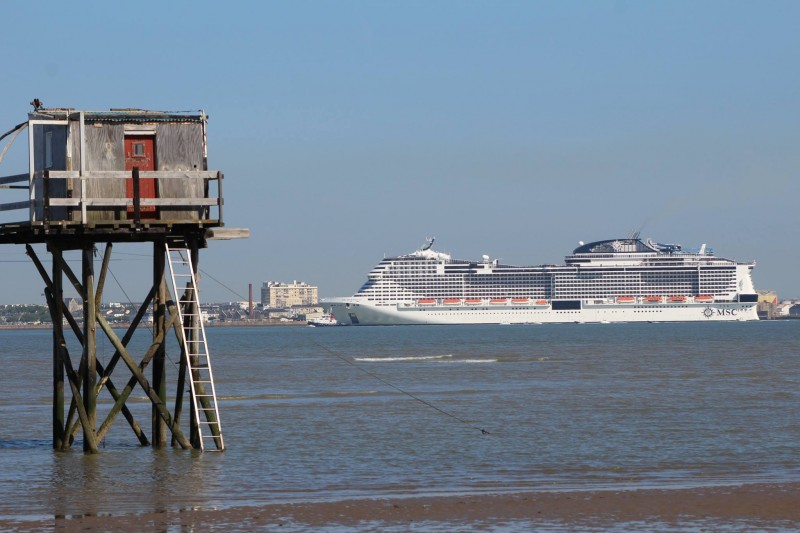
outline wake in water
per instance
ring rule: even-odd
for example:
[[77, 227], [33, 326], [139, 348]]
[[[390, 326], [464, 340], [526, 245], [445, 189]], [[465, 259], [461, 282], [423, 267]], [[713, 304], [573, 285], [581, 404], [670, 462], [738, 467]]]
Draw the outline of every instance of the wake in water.
[[359, 357], [353, 358], [353, 362], [414, 362], [425, 361], [433, 363], [446, 364], [472, 364], [495, 363], [499, 361], [496, 359], [454, 359], [454, 354], [447, 354], [443, 355], [421, 356], [385, 357]]
[[413, 361], [438, 360], [452, 358], [453, 354], [447, 354], [443, 355], [419, 356], [388, 357], [359, 357], [353, 358], [353, 361], [358, 362], [390, 362]]
[[447, 359], [453, 357], [453, 354], [446, 354], [444, 355], [419, 355], [417, 356], [411, 355], [404, 357], [354, 357], [352, 360], [360, 363], [391, 363], [399, 361], [429, 361], [439, 359]]

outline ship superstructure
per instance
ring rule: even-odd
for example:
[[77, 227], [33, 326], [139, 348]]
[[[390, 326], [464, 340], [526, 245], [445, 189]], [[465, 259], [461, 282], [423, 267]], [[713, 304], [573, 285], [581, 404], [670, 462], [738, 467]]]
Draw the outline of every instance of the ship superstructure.
[[713, 251], [704, 245], [691, 251], [676, 244], [661, 244], [635, 236], [582, 244], [566, 257], [563, 265], [511, 266], [485, 256], [479, 261], [453, 259], [450, 255], [433, 250], [433, 239], [411, 254], [385, 258], [371, 270], [365, 283], [353, 297], [330, 299], [325, 301], [339, 323], [357, 325], [583, 322], [757, 320], [757, 296], [751, 274], [754, 265], [714, 256]]

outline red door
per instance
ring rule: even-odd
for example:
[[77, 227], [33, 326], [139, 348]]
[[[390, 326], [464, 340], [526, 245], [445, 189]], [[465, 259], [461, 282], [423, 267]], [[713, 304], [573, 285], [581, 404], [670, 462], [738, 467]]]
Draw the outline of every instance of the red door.
[[[131, 172], [134, 167], [138, 167], [140, 172], [155, 171], [156, 167], [155, 156], [155, 141], [153, 135], [126, 135], [124, 139], [125, 147], [125, 170]], [[140, 198], [157, 198], [156, 181], [153, 177], [141, 177], [139, 185], [139, 192]], [[156, 206], [141, 206], [140, 211], [142, 218], [156, 219]], [[133, 179], [126, 179], [126, 198], [133, 198]], [[132, 205], [128, 210], [129, 219], [133, 213]]]

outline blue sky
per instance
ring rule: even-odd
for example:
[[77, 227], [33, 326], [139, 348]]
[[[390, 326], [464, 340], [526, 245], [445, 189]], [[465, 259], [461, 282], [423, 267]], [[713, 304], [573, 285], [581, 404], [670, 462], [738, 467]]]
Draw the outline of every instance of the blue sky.
[[[437, 248], [462, 258], [497, 257], [511, 264], [559, 263], [579, 242], [624, 236], [641, 228], [642, 236], [692, 247], [706, 242], [718, 255], [756, 262], [756, 287], [777, 290], [781, 297], [800, 297], [797, 207], [800, 160], [800, 31], [800, 2], [535, 2], [422, 1], [150, 2], [31, 2], [3, 0], [0, 21], [4, 81], [0, 86], [0, 131], [25, 120], [34, 96], [48, 105], [98, 110], [121, 106], [165, 110], [205, 109], [209, 115], [209, 167], [225, 171], [226, 225], [251, 228], [250, 240], [212, 243], [201, 255], [203, 301], [234, 301], [267, 280], [302, 280], [319, 286], [322, 296], [352, 295], [381, 256], [412, 252], [429, 235], [437, 236]], [[20, 245], [1, 248], [0, 303], [41, 302], [42, 283]], [[141, 299], [149, 270], [148, 248], [120, 246], [112, 270], [124, 287], [107, 286], [108, 299]], [[26, 171], [24, 138], [19, 138], [0, 166], [0, 176]]]

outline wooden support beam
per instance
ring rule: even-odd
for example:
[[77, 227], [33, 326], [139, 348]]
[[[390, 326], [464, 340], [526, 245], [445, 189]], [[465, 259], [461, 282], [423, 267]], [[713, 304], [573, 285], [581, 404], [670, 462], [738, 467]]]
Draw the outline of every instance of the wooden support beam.
[[[68, 309], [63, 307], [63, 291], [54, 294], [54, 285], [35, 252], [30, 245], [26, 245], [26, 253], [32, 260], [44, 281], [46, 286], [45, 292], [54, 326], [54, 343], [60, 351], [59, 360], [61, 364], [65, 364], [64, 358], [69, 358], [63, 333], [62, 323], [53, 315], [53, 311], [56, 307], [55, 294], [61, 295], [60, 312], [68, 321], [83, 347], [83, 334]], [[80, 402], [80, 395], [75, 396], [71, 381], [70, 383], [73, 395], [68, 416], [64, 422], [65, 436], [69, 436], [69, 440], [62, 440], [58, 449], [67, 450], [71, 444], [73, 439], [74, 428], [70, 428], [77, 408], [76, 404]], [[61, 283], [64, 263], [60, 248], [49, 245], [53, 259], [53, 268], [59, 271], [59, 284]], [[80, 387], [79, 379], [76, 386]]]
[[[82, 425], [89, 425], [89, 419], [82, 398], [80, 391], [80, 378], [73, 368], [66, 344], [63, 334], [58, 341], [61, 348], [63, 367], [66, 372], [73, 397], [73, 401], [77, 406], [79, 417]], [[89, 453], [97, 453], [96, 439], [90, 438], [88, 443], [84, 443], [85, 450]], [[48, 306], [52, 309], [53, 295], [51, 288], [46, 288], [45, 293], [48, 302]], [[62, 442], [61, 450], [69, 448], [69, 442]]]
[[[175, 398], [174, 417], [176, 424], [180, 425], [181, 417], [183, 408], [184, 392], [186, 388], [187, 360], [187, 355], [181, 332], [181, 326], [176, 319], [171, 322], [173, 326], [172, 328], [180, 348], [180, 360], [177, 381], [177, 385]], [[190, 441], [195, 445], [195, 436], [193, 431], [194, 427], [190, 429]], [[171, 446], [177, 446], [177, 442], [173, 435]], [[188, 298], [188, 289], [179, 300]]]
[[[135, 332], [148, 308], [156, 292], [156, 287], [151, 287], [150, 291], [134, 317], [131, 321], [127, 330], [121, 341], [126, 348], [130, 340]], [[116, 351], [112, 356], [100, 381], [101, 386], [107, 376], [109, 376], [113, 371], [120, 357], [119, 351]]]
[[30, 177], [28, 173], [20, 174], [0, 177], [0, 184], [16, 183], [29, 181]]
[[[135, 419], [124, 401], [128, 399], [126, 395], [117, 411], [121, 411], [124, 417], [129, 424], [134, 434], [142, 445], [148, 445], [149, 442], [140, 425]], [[97, 397], [103, 385], [114, 398], [115, 402], [120, 400], [121, 394], [116, 388], [109, 377], [104, 385], [98, 384], [96, 392]], [[80, 419], [70, 426], [69, 435], [69, 445], [71, 445], [78, 430], [81, 426]], [[96, 441], [101, 442], [110, 426], [110, 421], [109, 424], [103, 425], [97, 430]], [[100, 362], [96, 360], [96, 366], [98, 374], [104, 374], [105, 370]], [[75, 401], [72, 406], [76, 405]], [[71, 410], [70, 415], [73, 415]]]
[[[67, 432], [69, 440], [68, 445], [70, 446], [74, 441], [77, 430], [81, 427], [80, 420], [73, 423], [77, 410], [78, 400], [74, 397], [72, 399], [67, 417], [65, 426], [68, 430]], [[63, 313], [69, 324], [81, 347], [83, 347], [84, 341], [83, 333], [79, 325], [71, 313], [67, 308], [63, 308]]]
[[[153, 335], [164, 338], [166, 334], [166, 312], [167, 302], [166, 275], [166, 253], [164, 243], [156, 241], [153, 245], [153, 286], [158, 288], [153, 309]], [[154, 356], [152, 367], [152, 376], [153, 386], [159, 398], [159, 403], [165, 405], [167, 400], [166, 383], [166, 352], [165, 345], [162, 341]], [[153, 447], [166, 447], [166, 427], [154, 404], [152, 411], [152, 437]]]
[[[52, 283], [47, 282], [51, 280], [45, 279], [45, 283], [52, 291], [53, 296], [49, 302], [49, 306], [53, 327], [52, 335], [53, 349], [53, 449], [60, 450], [67, 446], [64, 405], [64, 361], [66, 347], [64, 342], [63, 325], [63, 292], [62, 287], [63, 277], [59, 262], [53, 261], [52, 268]], [[55, 253], [61, 253], [56, 248]]]
[[[145, 301], [139, 308], [121, 340], [102, 314], [98, 313], [101, 304], [113, 249], [112, 241], [107, 241], [100, 271], [94, 272], [95, 241], [87, 238], [59, 239], [54, 232], [54, 239], [44, 238], [53, 258], [52, 273], [46, 271], [28, 242], [26, 248], [47, 287], [45, 291], [53, 323], [53, 443], [54, 449], [67, 450], [74, 441], [77, 431], [83, 430], [84, 453], [98, 453], [98, 444], [106, 435], [117, 415], [122, 412], [141, 445], [149, 445], [148, 438], [125, 403], [138, 384], [152, 403], [152, 444], [158, 447], [166, 445], [166, 432], [171, 431], [172, 445], [184, 448], [199, 447], [199, 443], [187, 439], [180, 428], [184, 394], [188, 379], [185, 346], [182, 342], [174, 415], [167, 410], [166, 353], [166, 339], [170, 328], [180, 341], [184, 331], [178, 320], [177, 304], [170, 298], [166, 282], [166, 257], [163, 239], [154, 243], [153, 283]], [[155, 313], [152, 344], [138, 365], [128, 350], [128, 346], [150, 305]], [[76, 319], [64, 305], [63, 286], [65, 276], [83, 299], [83, 323]], [[115, 352], [105, 367], [98, 359], [96, 334], [98, 325], [114, 346]], [[74, 368], [65, 339], [65, 320], [81, 346], [80, 366]], [[107, 389], [115, 402], [101, 425], [97, 427], [97, 400], [103, 388]], [[195, 234], [172, 237], [186, 242], [192, 254], [196, 272], [199, 244], [205, 245], [205, 234], [203, 229]], [[123, 388], [118, 388], [112, 379], [112, 373], [121, 358], [132, 374]], [[81, 251], [82, 269], [78, 277], [63, 256], [63, 248]], [[72, 393], [69, 414], [65, 419], [64, 377]], [[143, 371], [152, 362], [152, 379], [149, 383]], [[205, 406], [208, 402], [198, 397], [198, 402]], [[198, 315], [196, 310], [186, 315]]]
[[[63, 298], [55, 298], [52, 294], [61, 294], [61, 290], [57, 293], [53, 290], [57, 285], [45, 275], [44, 280], [48, 290], [52, 292], [48, 300], [54, 326], [54, 350], [58, 350], [60, 356], [62, 383], [61, 405], [60, 409], [61, 417], [61, 430], [62, 436], [56, 443], [54, 438], [54, 446], [58, 449], [68, 449], [74, 439], [75, 434], [82, 423], [78, 422], [72, 425], [72, 420], [75, 411], [80, 404], [80, 396], [74, 397], [71, 403], [69, 416], [65, 424], [63, 418], [63, 359], [66, 349], [63, 333], [62, 320], [56, 320], [56, 314], [66, 317], [81, 345], [84, 346], [84, 336], [79, 326], [69, 311], [63, 308]], [[139, 440], [144, 445], [149, 444], [146, 437], [127, 406], [122, 405], [121, 411]], [[94, 396], [96, 397], [107, 381], [109, 391], [116, 401], [119, 395], [102, 365], [99, 361], [95, 361], [98, 374], [102, 375], [105, 379], [97, 384]], [[51, 245], [51, 252], [54, 256], [53, 266], [55, 271], [59, 274], [57, 278], [60, 284], [63, 261], [60, 250]], [[106, 256], [103, 266], [107, 269], [111, 249], [107, 247]], [[82, 382], [80, 369], [77, 379], [76, 387], [80, 388]], [[103, 436], [97, 436], [96, 443], [101, 440]], [[56, 412], [56, 401], [54, 401], [54, 412]]]
[[[69, 383], [73, 396], [73, 401], [78, 402], [78, 412], [82, 424], [88, 424], [88, 416], [81, 400], [80, 388], [78, 376], [74, 371], [66, 346], [62, 329], [61, 336], [55, 341], [60, 345], [61, 360], [65, 371], [66, 371]], [[30, 245], [26, 245], [26, 252], [33, 262], [45, 282], [46, 286], [45, 294], [48, 301], [48, 306], [51, 310], [55, 307], [53, 302], [54, 298], [52, 290], [52, 283], [47, 273], [38, 257], [33, 249]], [[89, 453], [93, 453], [97, 452], [96, 442], [91, 438], [83, 444]], [[62, 442], [62, 449], [66, 443]]]
[[102, 295], [111, 255], [112, 247], [113, 245], [110, 241], [106, 246], [100, 273], [97, 283], [97, 287], [95, 293], [95, 308], [100, 310], [102, 299]]
[[[84, 294], [83, 285], [78, 279], [68, 263], [64, 260], [63, 255], [60, 253], [52, 253], [54, 263], [58, 263], [63, 273], [66, 274], [76, 291], [80, 294]], [[78, 407], [79, 397], [73, 396], [67, 417], [66, 422], [67, 433], [69, 437], [69, 445], [73, 443], [77, 431], [82, 425], [82, 420], [73, 423], [74, 417]], [[81, 346], [85, 346], [85, 340], [84, 333], [80, 326], [71, 314], [68, 309], [65, 309], [65, 316]], [[86, 362], [82, 356], [79, 366], [79, 376], [83, 376]], [[51, 243], [48, 243], [48, 248], [56, 249]], [[85, 354], [85, 347], [81, 352]], [[79, 381], [79, 386], [83, 382]]]
[[[147, 446], [149, 442], [141, 427], [135, 419], [129, 409], [124, 402], [127, 398], [127, 396], [122, 401], [120, 409], [124, 417], [142, 446]], [[105, 384], [106, 389], [108, 390], [115, 402], [119, 401], [123, 394], [117, 389], [111, 379], [107, 378]], [[110, 420], [108, 424], [103, 423], [97, 431], [97, 440], [101, 442], [110, 427]], [[98, 361], [97, 365], [98, 373], [103, 374], [104, 370], [101, 364]]]
[[[72, 393], [74, 403], [76, 404], [79, 418], [82, 427], [91, 427], [91, 425], [80, 391], [80, 378], [73, 368], [67, 348], [64, 345], [64, 365]], [[84, 440], [84, 451], [87, 453], [98, 453], [97, 442], [93, 434], [90, 434], [88, 440]], [[67, 449], [72, 442], [65, 442], [62, 449]], [[87, 439], [85, 431], [83, 439]]]
[[[98, 432], [99, 435], [104, 435], [117, 415], [122, 409], [123, 413], [125, 408], [125, 403], [130, 394], [138, 382], [137, 378], [134, 374], [129, 380], [124, 388], [119, 393], [119, 397], [115, 398], [115, 402]], [[142, 374], [156, 352], [159, 346], [158, 345], [164, 341], [163, 337], [154, 339], [150, 348], [145, 354], [138, 367]], [[174, 315], [169, 322], [170, 326], [175, 320]], [[109, 338], [113, 345], [115, 341]]]
[[83, 400], [87, 418], [86, 422], [82, 423], [84, 439], [84, 452], [91, 452], [96, 451], [96, 396], [95, 389], [97, 380], [96, 363], [96, 322], [98, 315], [96, 311], [94, 292], [94, 245], [87, 245], [82, 251], [83, 309], [84, 327], [83, 331], [84, 341], [82, 359], [83, 383]]
[[102, 315], [97, 315], [98, 323], [105, 332], [117, 350], [119, 350], [123, 360], [134, 375], [139, 384], [150, 399], [159, 415], [165, 423], [177, 437], [181, 447], [188, 448], [192, 445], [187, 441], [178, 427], [174, 425], [171, 416], [154, 389], [149, 383], [141, 370], [136, 364], [133, 359], [119, 340], [108, 323]]

